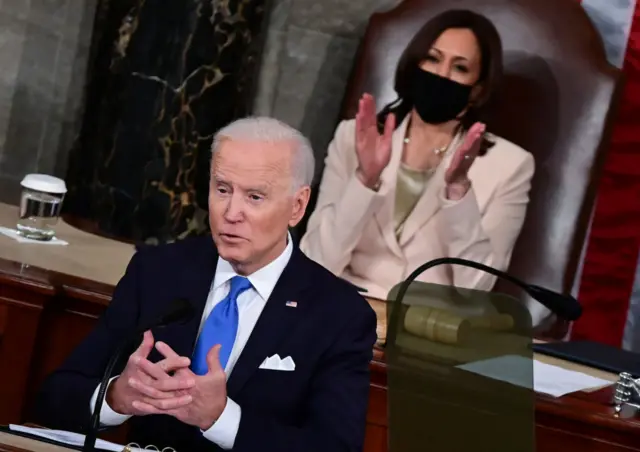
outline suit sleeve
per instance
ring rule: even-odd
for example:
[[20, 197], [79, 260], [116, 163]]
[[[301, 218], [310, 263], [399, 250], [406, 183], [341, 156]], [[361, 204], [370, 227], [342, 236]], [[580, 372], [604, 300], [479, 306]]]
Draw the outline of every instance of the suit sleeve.
[[[534, 167], [533, 157], [529, 153], [509, 178], [502, 184], [489, 204], [484, 214], [480, 213], [473, 186], [461, 200], [453, 202], [442, 198], [444, 218], [440, 231], [442, 242], [448, 245], [449, 256], [467, 259], [503, 270], [507, 269], [517, 239], [522, 228], [526, 213]], [[453, 275], [453, 284], [458, 287], [489, 290], [494, 286], [496, 277], [477, 270], [461, 266], [453, 265], [451, 270]]]
[[365, 225], [370, 221], [383, 200], [389, 188], [384, 182], [377, 193], [363, 185], [356, 176], [357, 158], [355, 151], [355, 121], [344, 121], [338, 126], [334, 138], [330, 144], [327, 156], [316, 207], [309, 220], [307, 230], [300, 243], [300, 247], [306, 255], [339, 276], [350, 263], [352, 253], [361, 238]]
[[48, 427], [78, 432], [85, 431], [89, 424], [90, 416], [90, 403], [95, 390], [100, 383], [104, 369], [121, 340], [135, 328], [139, 314], [137, 278], [140, 257], [137, 253], [130, 262], [124, 274], [115, 289], [112, 300], [92, 331], [79, 345], [59, 368], [46, 379], [37, 397], [35, 409], [38, 422]]
[[279, 452], [358, 452], [362, 450], [364, 439], [369, 392], [369, 367], [376, 338], [376, 316], [368, 305], [366, 310], [361, 310], [344, 325], [341, 332], [326, 355], [324, 361], [318, 367], [309, 392], [308, 408], [301, 426], [282, 425], [271, 416], [253, 410], [243, 409], [238, 432], [233, 449], [236, 452], [255, 452], [255, 438], [260, 438], [270, 451]]

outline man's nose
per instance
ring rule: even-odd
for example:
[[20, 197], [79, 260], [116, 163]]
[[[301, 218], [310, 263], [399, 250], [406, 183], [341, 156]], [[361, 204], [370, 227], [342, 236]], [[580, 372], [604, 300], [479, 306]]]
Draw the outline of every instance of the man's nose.
[[234, 194], [228, 199], [227, 204], [224, 212], [224, 216], [227, 221], [232, 222], [237, 222], [241, 220], [243, 216], [243, 205], [241, 197]]

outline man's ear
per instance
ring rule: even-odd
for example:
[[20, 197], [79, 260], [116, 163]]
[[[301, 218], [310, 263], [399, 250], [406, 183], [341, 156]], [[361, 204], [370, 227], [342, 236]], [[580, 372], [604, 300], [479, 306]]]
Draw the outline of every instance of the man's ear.
[[303, 219], [310, 199], [311, 190], [310, 186], [307, 185], [300, 188], [294, 193], [293, 198], [293, 207], [291, 217], [289, 221], [289, 227], [293, 228]]

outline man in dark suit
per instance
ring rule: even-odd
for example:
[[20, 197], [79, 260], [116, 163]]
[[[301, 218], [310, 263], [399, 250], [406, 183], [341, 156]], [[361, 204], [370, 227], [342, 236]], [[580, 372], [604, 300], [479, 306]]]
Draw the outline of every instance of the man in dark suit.
[[96, 400], [98, 384], [109, 358], [126, 335], [167, 311], [171, 301], [183, 297], [192, 303], [198, 314], [185, 325], [176, 324], [145, 333], [141, 343], [110, 382], [101, 413], [102, 426], [118, 425], [128, 420], [131, 441], [189, 452], [200, 450], [319, 452], [361, 451], [363, 445], [369, 383], [368, 367], [375, 339], [376, 316], [365, 300], [349, 285], [303, 255], [293, 244], [287, 231], [302, 219], [308, 202], [315, 161], [308, 141], [292, 128], [270, 118], [249, 118], [234, 122], [220, 131], [214, 140], [209, 201], [211, 236], [143, 249], [133, 257], [97, 327], [45, 383], [38, 400], [38, 411], [45, 426], [85, 432]]

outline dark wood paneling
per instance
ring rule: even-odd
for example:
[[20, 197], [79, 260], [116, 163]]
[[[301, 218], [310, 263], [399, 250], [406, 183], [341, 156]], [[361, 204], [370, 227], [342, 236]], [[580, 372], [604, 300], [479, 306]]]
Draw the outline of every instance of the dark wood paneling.
[[24, 406], [28, 391], [28, 379], [33, 358], [33, 352], [44, 306], [52, 297], [54, 293], [53, 287], [47, 283], [43, 272], [36, 269], [32, 270], [21, 265], [6, 261], [0, 263], [0, 308], [3, 312], [2, 327], [0, 331], [0, 397], [0, 425], [22, 418]]
[[0, 344], [2, 340], [2, 336], [5, 329], [7, 316], [8, 314], [8, 307], [1, 304], [0, 309]]

